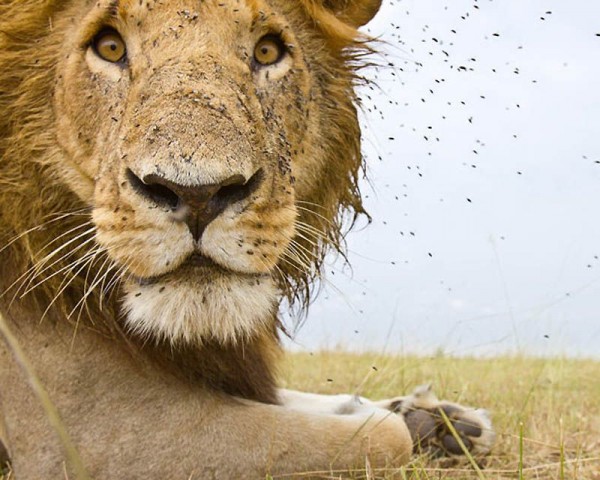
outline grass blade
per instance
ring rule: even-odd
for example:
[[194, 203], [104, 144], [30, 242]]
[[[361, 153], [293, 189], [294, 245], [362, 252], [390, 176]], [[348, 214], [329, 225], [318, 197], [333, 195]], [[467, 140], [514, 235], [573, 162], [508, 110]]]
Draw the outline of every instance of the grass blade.
[[81, 458], [74, 444], [64, 426], [60, 418], [59, 412], [51, 400], [46, 390], [35, 373], [33, 368], [21, 347], [18, 341], [9, 328], [3, 316], [0, 313], [0, 333], [5, 339], [17, 362], [25, 374], [34, 393], [38, 398], [45, 412], [49, 422], [58, 435], [66, 452], [67, 457], [76, 474], [78, 480], [91, 480], [84, 466]]
[[469, 461], [471, 465], [477, 474], [479, 480], [485, 480], [485, 477], [479, 466], [467, 448], [446, 414], [442, 408], [437, 408], [446, 425], [455, 439], [458, 443], [461, 449]]

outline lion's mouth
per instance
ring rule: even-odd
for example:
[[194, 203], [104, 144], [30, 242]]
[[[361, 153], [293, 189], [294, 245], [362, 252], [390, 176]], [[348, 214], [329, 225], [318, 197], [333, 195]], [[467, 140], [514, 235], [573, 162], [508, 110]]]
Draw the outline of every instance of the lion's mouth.
[[150, 277], [136, 277], [135, 279], [136, 283], [142, 286], [146, 286], [155, 284], [175, 275], [189, 275], [195, 270], [208, 269], [213, 270], [218, 270], [222, 272], [232, 272], [220, 265], [210, 258], [198, 252], [193, 252], [188, 256], [186, 260], [174, 269], [163, 274]]
[[189, 256], [183, 264], [179, 268], [188, 266], [195, 267], [210, 267], [223, 268], [215, 262], [210, 258], [198, 252], [194, 252]]
[[227, 268], [221, 265], [202, 253], [196, 251], [190, 254], [185, 261], [175, 268], [163, 274], [150, 277], [133, 277], [133, 279], [139, 286], [148, 286], [156, 284], [175, 277], [197, 278], [200, 276], [207, 275], [209, 270], [212, 274], [217, 273], [244, 277], [267, 278], [271, 275], [267, 273], [254, 273], [242, 272]]

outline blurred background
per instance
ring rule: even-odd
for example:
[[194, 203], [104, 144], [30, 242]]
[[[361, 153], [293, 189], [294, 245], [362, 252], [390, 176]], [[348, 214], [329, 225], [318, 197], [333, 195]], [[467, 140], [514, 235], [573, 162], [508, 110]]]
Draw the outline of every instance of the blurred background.
[[[342, 348], [346, 350], [420, 354], [489, 355], [516, 353], [600, 358], [600, 2], [593, 0], [445, 0], [384, 0], [384, 8], [366, 30], [381, 40], [385, 56], [376, 60], [385, 65], [365, 72], [378, 85], [362, 88], [364, 147], [369, 172], [361, 188], [373, 221], [369, 226], [364, 218], [347, 238], [351, 268], [335, 257], [329, 258], [320, 294], [311, 308], [307, 319], [286, 346], [298, 350]], [[287, 324], [295, 322], [282, 308]]]

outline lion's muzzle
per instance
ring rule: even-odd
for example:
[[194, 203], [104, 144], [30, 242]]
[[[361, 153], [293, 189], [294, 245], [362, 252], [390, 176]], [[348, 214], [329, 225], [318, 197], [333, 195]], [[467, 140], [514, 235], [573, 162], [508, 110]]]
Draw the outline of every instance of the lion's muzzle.
[[260, 185], [264, 176], [262, 169], [257, 172], [248, 180], [239, 174], [233, 175], [218, 183], [187, 185], [175, 182], [158, 174], [149, 174], [140, 179], [131, 169], [127, 169], [126, 176], [134, 191], [146, 200], [164, 208], [168, 208], [177, 213], [175, 217], [187, 225], [195, 241], [199, 241], [206, 227], [229, 206], [247, 199]]

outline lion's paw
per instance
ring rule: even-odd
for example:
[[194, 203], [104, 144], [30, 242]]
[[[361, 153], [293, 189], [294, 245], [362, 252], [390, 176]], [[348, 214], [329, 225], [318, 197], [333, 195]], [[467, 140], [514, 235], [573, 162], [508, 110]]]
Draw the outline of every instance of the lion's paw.
[[495, 443], [496, 437], [488, 412], [484, 409], [468, 407], [445, 401], [440, 401], [433, 392], [430, 385], [423, 385], [415, 389], [411, 395], [390, 400], [386, 408], [403, 416], [413, 439], [414, 451], [418, 453], [430, 453], [436, 456], [455, 456], [464, 454], [463, 449], [445, 420], [442, 411], [448, 419], [465, 447], [474, 457], [482, 457], [488, 454]]

